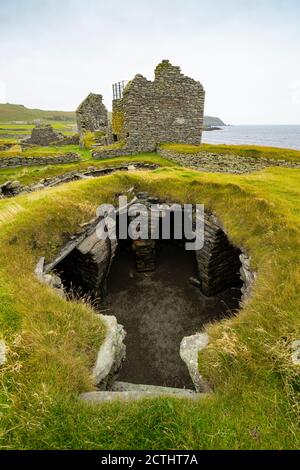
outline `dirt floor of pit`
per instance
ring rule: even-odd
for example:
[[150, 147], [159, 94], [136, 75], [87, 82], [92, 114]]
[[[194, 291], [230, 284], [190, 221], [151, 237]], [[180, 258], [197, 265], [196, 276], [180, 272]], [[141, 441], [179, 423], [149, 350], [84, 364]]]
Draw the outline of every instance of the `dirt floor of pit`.
[[192, 384], [186, 366], [180, 358], [179, 351], [182, 338], [198, 332], [205, 323], [221, 319], [237, 310], [240, 296], [240, 289], [228, 289], [215, 297], [207, 298], [189, 281], [189, 277], [197, 277], [197, 267], [194, 253], [185, 251], [183, 247], [171, 243], [160, 246], [157, 255], [157, 266], [155, 271], [150, 273], [136, 273], [134, 255], [130, 249], [119, 248], [108, 280], [108, 294], [103, 308], [106, 314], [113, 314], [125, 328], [127, 335], [125, 340], [127, 351], [125, 361], [118, 380], [137, 383], [186, 388], [191, 388]]

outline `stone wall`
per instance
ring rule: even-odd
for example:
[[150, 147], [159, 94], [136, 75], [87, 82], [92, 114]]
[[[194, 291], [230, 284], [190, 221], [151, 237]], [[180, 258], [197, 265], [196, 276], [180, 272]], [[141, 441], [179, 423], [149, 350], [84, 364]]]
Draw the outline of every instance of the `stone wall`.
[[0, 169], [9, 168], [28, 166], [46, 165], [70, 163], [80, 161], [80, 156], [75, 153], [69, 153], [60, 155], [53, 156], [37, 157], [27, 158], [22, 156], [6, 157], [0, 159]]
[[64, 135], [62, 140], [60, 140], [57, 142], [55, 142], [55, 146], [75, 145], [79, 145], [80, 141], [79, 135], [77, 134], [73, 134], [75, 135], [69, 135], [71, 136]]
[[205, 212], [204, 235], [204, 247], [200, 250], [196, 251], [196, 258], [198, 266], [199, 277], [202, 291], [206, 296], [212, 296], [223, 291], [229, 287], [241, 287], [242, 285], [240, 269], [242, 265], [240, 259], [241, 250], [233, 246], [214, 215], [207, 211]]
[[221, 154], [204, 151], [200, 151], [195, 153], [181, 153], [162, 147], [158, 147], [157, 152], [161, 157], [171, 160], [177, 164], [197, 170], [208, 172], [214, 172], [238, 174], [242, 174], [260, 170], [271, 167], [296, 168], [300, 168], [300, 163], [281, 160], [275, 160], [270, 158], [245, 156], [227, 153], [225, 154]]
[[149, 151], [154, 151], [159, 142], [172, 142], [192, 144], [200, 144], [202, 134], [205, 93], [201, 83], [183, 75], [179, 67], [172, 66], [169, 62], [165, 60], [155, 68], [155, 81], [149, 81], [141, 75], [136, 75], [134, 79], [126, 85], [122, 100], [115, 100], [113, 104], [113, 132], [119, 140], [125, 141], [127, 148], [136, 152]]
[[86, 294], [92, 295], [96, 299], [102, 297], [102, 293], [106, 277], [108, 273], [109, 267], [117, 245], [117, 241], [113, 245], [109, 239], [100, 241], [94, 232], [84, 240], [63, 260], [56, 266], [56, 270], [63, 273], [61, 277], [65, 286], [68, 290], [72, 287], [76, 292], [79, 288], [81, 295]]
[[102, 95], [90, 93], [86, 99], [82, 102], [76, 111], [76, 116], [78, 128], [80, 135], [87, 131], [94, 132], [101, 131], [106, 132], [108, 124], [108, 115], [107, 110], [105, 106], [102, 101]]
[[127, 146], [123, 146], [125, 147], [109, 148], [102, 148], [100, 147], [92, 152], [92, 157], [97, 160], [102, 159], [113, 158], [121, 156], [128, 156], [137, 153], [133, 150], [128, 149]]

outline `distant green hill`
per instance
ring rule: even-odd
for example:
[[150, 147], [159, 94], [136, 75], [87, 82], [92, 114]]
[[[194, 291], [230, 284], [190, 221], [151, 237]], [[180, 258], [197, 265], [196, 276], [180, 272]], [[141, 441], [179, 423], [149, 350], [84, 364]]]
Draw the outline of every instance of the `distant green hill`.
[[5, 123], [17, 121], [27, 122], [39, 119], [47, 121], [75, 121], [75, 113], [71, 112], [57, 111], [47, 111], [36, 109], [29, 109], [22, 105], [8, 104], [0, 104], [0, 122]]

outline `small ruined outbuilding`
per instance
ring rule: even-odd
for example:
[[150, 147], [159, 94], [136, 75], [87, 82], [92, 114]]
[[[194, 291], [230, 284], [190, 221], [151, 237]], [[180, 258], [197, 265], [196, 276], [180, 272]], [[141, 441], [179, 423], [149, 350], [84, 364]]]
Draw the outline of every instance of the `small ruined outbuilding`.
[[75, 134], [76, 135], [67, 136], [62, 133], [55, 131], [50, 124], [38, 124], [33, 128], [31, 133], [31, 137], [22, 141], [20, 145], [25, 148], [29, 146], [49, 146], [53, 145], [57, 146], [72, 145], [79, 145], [79, 136]]
[[106, 107], [103, 103], [103, 99], [102, 95], [90, 93], [86, 99], [82, 102], [76, 111], [76, 116], [79, 134], [82, 136], [83, 133], [88, 131], [93, 132], [101, 132], [106, 133], [108, 124], [108, 115]]
[[56, 132], [50, 124], [39, 124], [34, 127], [31, 134], [31, 137], [23, 143], [33, 145], [40, 146], [47, 146], [64, 140], [64, 136], [62, 133]]

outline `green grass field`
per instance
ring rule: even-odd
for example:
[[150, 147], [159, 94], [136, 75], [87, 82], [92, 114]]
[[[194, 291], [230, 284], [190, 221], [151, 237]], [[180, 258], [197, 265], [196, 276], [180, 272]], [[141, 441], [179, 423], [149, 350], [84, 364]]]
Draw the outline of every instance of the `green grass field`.
[[[157, 162], [161, 167], [153, 172], [116, 173], [105, 177], [78, 181], [38, 192], [0, 201], [0, 314], [1, 334], [8, 346], [8, 363], [0, 369], [1, 447], [6, 449], [297, 449], [300, 445], [299, 423], [300, 411], [300, 367], [292, 362], [292, 342], [300, 339], [300, 198], [299, 169], [271, 168], [247, 175], [230, 175], [199, 172], [176, 166], [155, 154], [145, 154], [93, 162], [87, 152], [81, 162], [74, 164], [0, 170], [0, 182], [15, 178], [25, 184], [78, 168], [113, 165], [127, 161]], [[119, 403], [90, 406], [78, 400], [79, 393], [93, 389], [90, 374], [99, 347], [104, 337], [104, 327], [89, 305], [61, 299], [49, 288], [39, 283], [33, 272], [40, 255], [50, 260], [80, 224], [91, 220], [99, 203], [113, 201], [115, 194], [134, 186], [155, 195], [164, 196], [179, 202], [202, 203], [216, 212], [234, 243], [247, 249], [252, 258], [252, 266], [258, 274], [252, 298], [235, 317], [205, 326], [212, 342], [199, 356], [199, 368], [212, 385], [215, 392], [209, 397], [195, 402], [172, 398], [161, 398], [126, 404]], [[258, 157], [271, 151], [262, 149]], [[231, 151], [242, 152], [241, 147], [237, 147]]]

